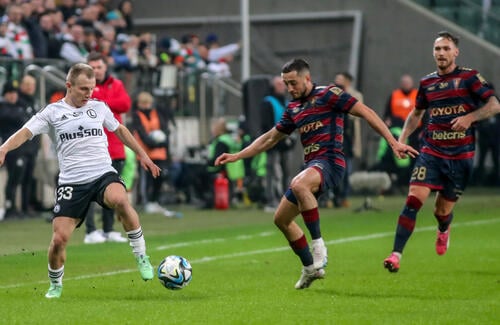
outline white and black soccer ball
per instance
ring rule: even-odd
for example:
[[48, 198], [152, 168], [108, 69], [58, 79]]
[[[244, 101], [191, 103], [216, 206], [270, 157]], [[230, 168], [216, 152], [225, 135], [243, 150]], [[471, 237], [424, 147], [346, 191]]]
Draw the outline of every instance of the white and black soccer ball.
[[189, 284], [192, 278], [192, 269], [191, 265], [188, 260], [181, 256], [171, 255], [163, 259], [159, 265], [157, 271], [157, 275], [160, 282], [164, 287], [168, 289], [175, 290], [181, 289]]

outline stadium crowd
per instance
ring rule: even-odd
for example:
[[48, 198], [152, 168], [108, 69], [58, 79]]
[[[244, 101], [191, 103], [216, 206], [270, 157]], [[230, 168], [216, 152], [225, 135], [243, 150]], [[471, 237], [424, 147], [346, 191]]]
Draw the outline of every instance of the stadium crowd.
[[[64, 70], [79, 62], [86, 62], [90, 53], [100, 53], [106, 60], [110, 74], [121, 80], [132, 101], [132, 108], [124, 119], [132, 127], [140, 123], [140, 119], [132, 119], [138, 113], [138, 99], [149, 97], [157, 82], [155, 78], [164, 66], [173, 67], [185, 75], [184, 81], [187, 95], [183, 96], [184, 102], [176, 103], [175, 99], [151, 103], [161, 115], [163, 131], [168, 138], [170, 129], [176, 126], [175, 115], [192, 115], [196, 110], [197, 100], [195, 95], [196, 77], [200, 72], [208, 72], [217, 77], [231, 77], [230, 62], [242, 47], [238, 42], [221, 45], [217, 35], [209, 32], [204, 37], [188, 32], [180, 38], [164, 37], [160, 39], [148, 32], [136, 33], [133, 17], [134, 13], [133, 0], [122, 0], [115, 6], [108, 0], [0, 0], [0, 61], [7, 71], [7, 79], [2, 88], [2, 98], [0, 104], [0, 125], [18, 126], [23, 124], [37, 111], [41, 109], [39, 101], [34, 100], [34, 92], [23, 87], [23, 73], [19, 63], [41, 60], [52, 60], [65, 63]], [[42, 181], [34, 176], [38, 151], [39, 155], [50, 156], [50, 146], [43, 137], [33, 148], [27, 148], [11, 164], [13, 172], [3, 172], [8, 180], [8, 190], [4, 191], [5, 184], [0, 184], [0, 219], [36, 215], [41, 211], [50, 207], [41, 202], [33, 184]], [[168, 153], [169, 140], [161, 141], [165, 147], [167, 164], [167, 184], [180, 192], [185, 191], [182, 197], [191, 202], [189, 187], [194, 188], [202, 206], [211, 207], [212, 196], [196, 192], [213, 181], [216, 172], [202, 167], [200, 172], [184, 177], [177, 176], [186, 172], [186, 168], [196, 168], [200, 167], [173, 164]], [[495, 117], [484, 122], [479, 129], [479, 141], [483, 141], [484, 150], [491, 150], [493, 167], [491, 175], [485, 175], [483, 150], [480, 146], [480, 177], [490, 185], [500, 186], [499, 155], [499, 142], [489, 143], [486, 139], [498, 139], [500, 118]], [[231, 187], [243, 201], [240, 189], [246, 185], [260, 185], [255, 193], [263, 193], [265, 173], [246, 163], [245, 174], [263, 179], [234, 179]], [[244, 123], [240, 123], [240, 128], [222, 128], [228, 133], [234, 152], [244, 146], [243, 136], [238, 137], [238, 133], [245, 134]], [[51, 102], [58, 100], [64, 95], [62, 89], [49, 89], [47, 95]], [[261, 198], [259, 204], [275, 207], [277, 198]], [[6, 106], [10, 110], [23, 110], [19, 115], [9, 114], [9, 121], [2, 112]], [[6, 140], [10, 129], [1, 127], [0, 143]], [[21, 198], [16, 198], [10, 186], [20, 186]], [[147, 195], [144, 191], [137, 196], [144, 202]], [[51, 186], [51, 181], [44, 175], [44, 182]], [[207, 184], [197, 183], [205, 179], [209, 180]], [[153, 200], [155, 204], [158, 199], [156, 193]], [[182, 105], [182, 112], [175, 109]], [[18, 93], [18, 99], [11, 93]], [[188, 180], [197, 185], [187, 184]], [[195, 175], [205, 174], [202, 178]], [[212, 173], [208, 178], [205, 173]]]

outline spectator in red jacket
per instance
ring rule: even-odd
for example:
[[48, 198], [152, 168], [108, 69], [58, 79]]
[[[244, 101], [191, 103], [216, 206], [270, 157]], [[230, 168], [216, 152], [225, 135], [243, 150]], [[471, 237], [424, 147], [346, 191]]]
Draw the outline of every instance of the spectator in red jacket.
[[[92, 94], [93, 98], [103, 101], [109, 106], [115, 117], [122, 124], [122, 119], [121, 115], [128, 112], [131, 107], [131, 100], [121, 80], [115, 78], [108, 73], [106, 57], [100, 53], [96, 52], [91, 52], [87, 59], [88, 64], [94, 69], [96, 80], [96, 86]], [[94, 210], [89, 208], [89, 212], [86, 218], [86, 235], [84, 241], [86, 243], [101, 243], [106, 241], [117, 242], [127, 242], [127, 239], [123, 237], [119, 232], [113, 231], [114, 215], [114, 211], [109, 209], [103, 208], [102, 216], [103, 224], [103, 231], [96, 230], [94, 219]], [[114, 133], [105, 130], [108, 141], [108, 148], [112, 161], [112, 165], [120, 175], [124, 165], [126, 155], [123, 143], [119, 139]]]

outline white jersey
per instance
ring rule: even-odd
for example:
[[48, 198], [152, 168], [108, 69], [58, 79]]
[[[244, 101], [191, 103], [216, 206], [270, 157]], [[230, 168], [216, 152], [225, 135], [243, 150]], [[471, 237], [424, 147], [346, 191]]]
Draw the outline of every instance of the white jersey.
[[89, 100], [86, 105], [79, 108], [72, 107], [62, 100], [55, 103], [50, 104], [30, 119], [24, 126], [31, 131], [34, 136], [44, 133], [52, 133], [56, 147], [59, 164], [59, 184], [83, 184], [91, 182], [108, 172], [117, 171], [111, 166], [112, 162], [108, 150], [107, 137], [103, 130], [103, 126], [113, 133], [120, 125], [109, 108], [104, 102], [96, 100]]

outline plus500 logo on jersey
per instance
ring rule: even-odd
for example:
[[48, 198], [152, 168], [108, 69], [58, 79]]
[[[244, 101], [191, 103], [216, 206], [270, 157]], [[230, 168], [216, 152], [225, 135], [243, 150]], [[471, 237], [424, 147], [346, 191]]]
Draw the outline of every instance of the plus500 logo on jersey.
[[102, 136], [103, 134], [103, 129], [93, 128], [91, 129], [83, 129], [79, 131], [71, 133], [60, 133], [59, 137], [62, 143], [63, 142], [69, 140], [80, 138], [84, 138], [94, 136]]

